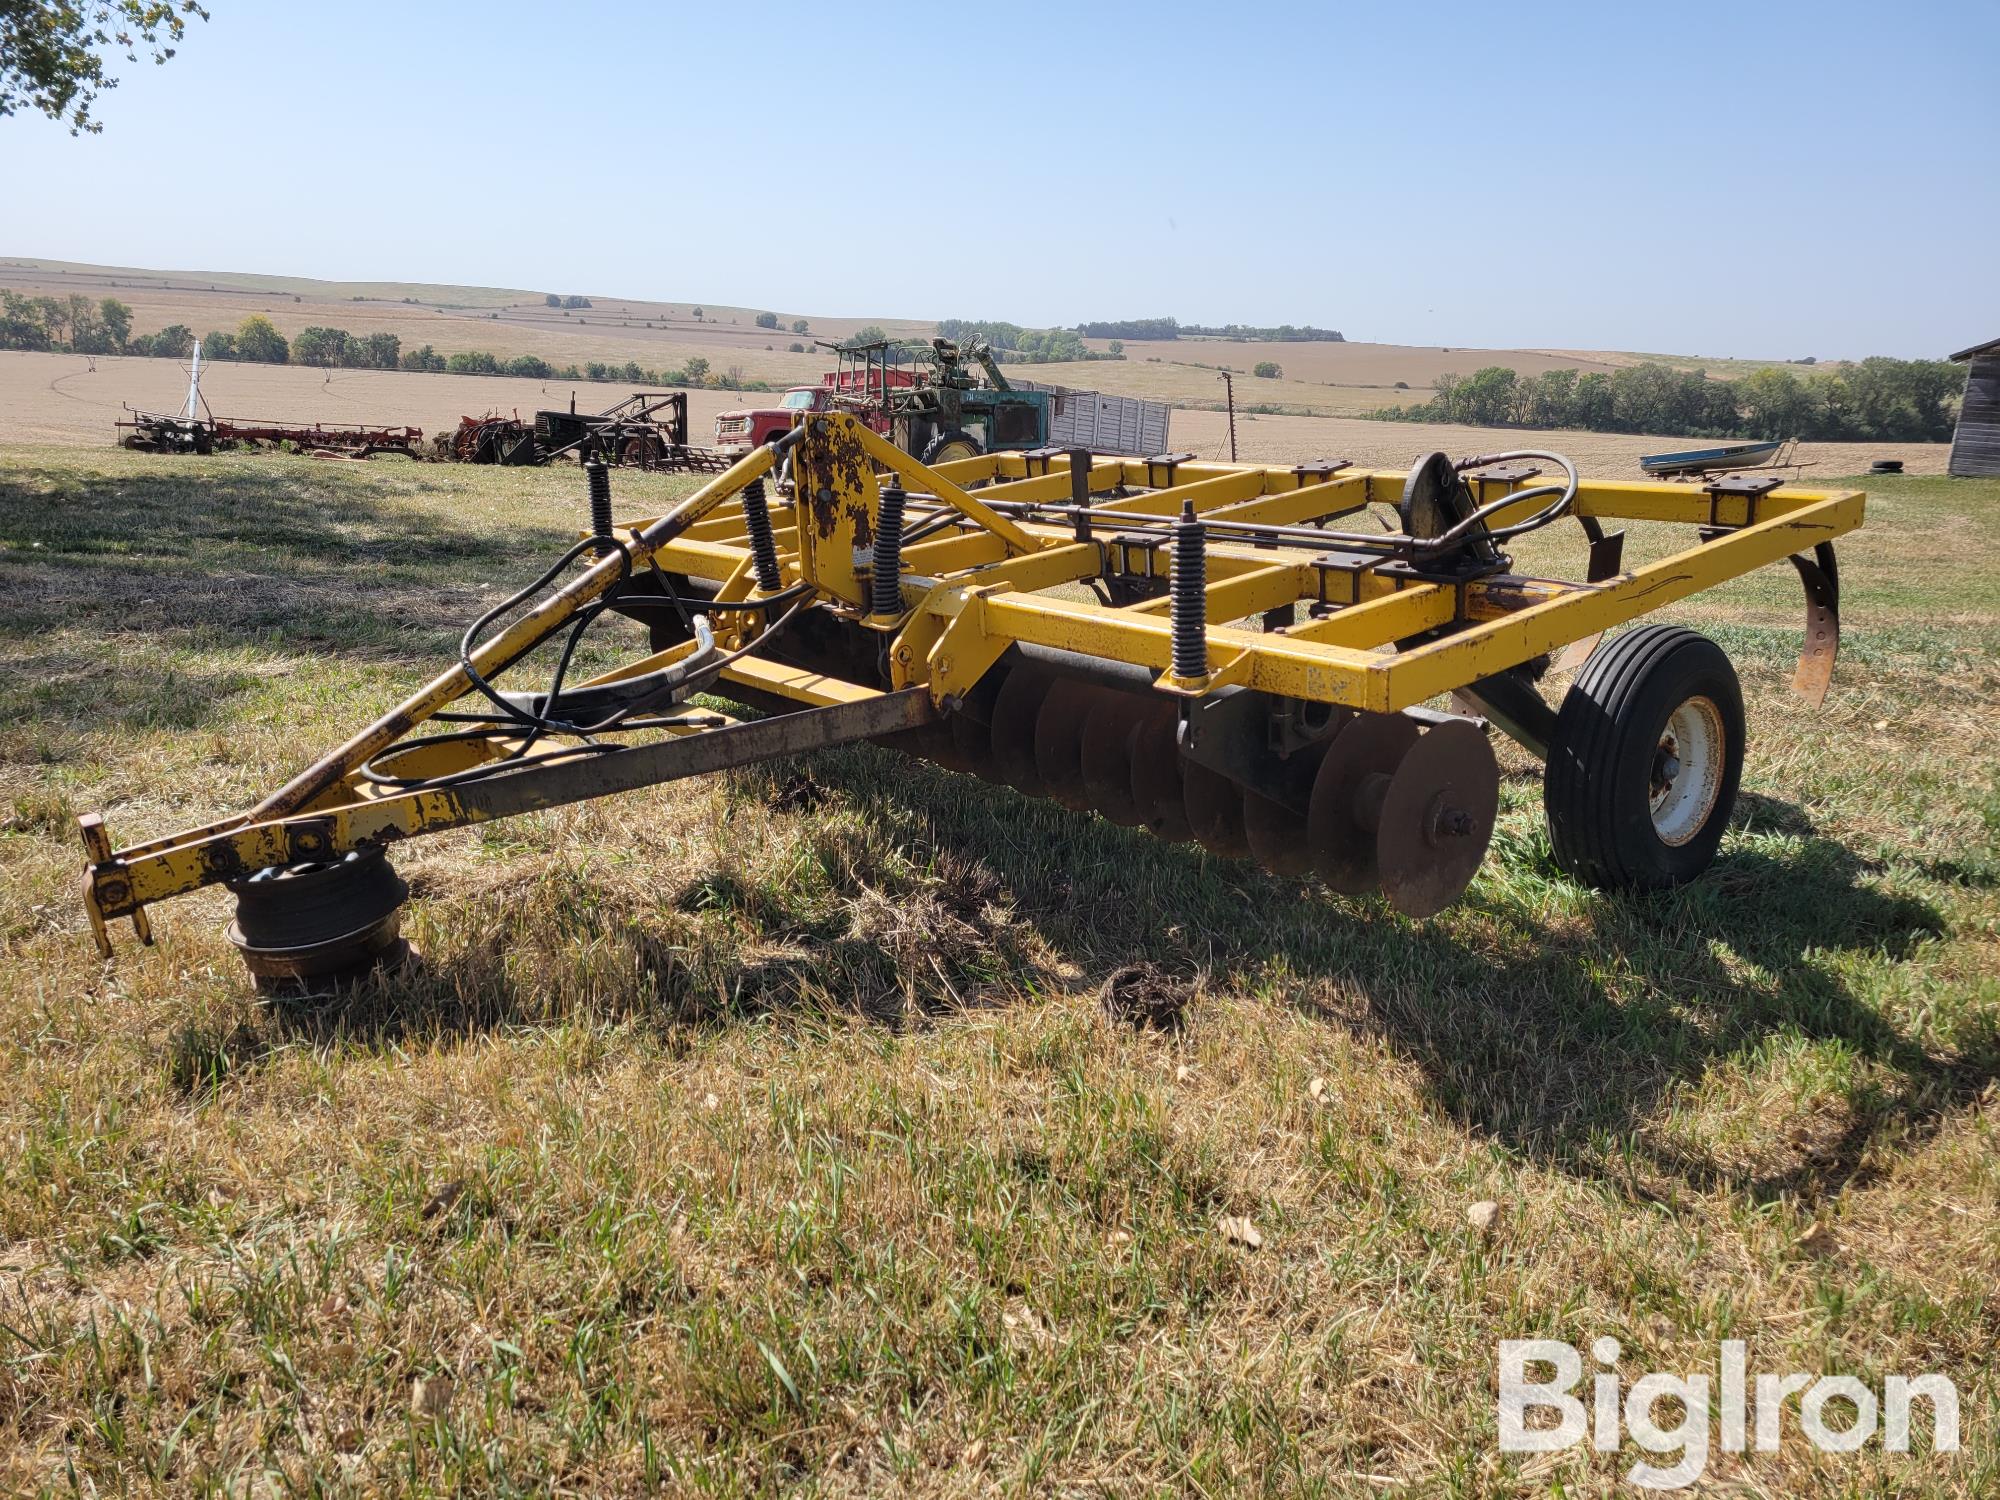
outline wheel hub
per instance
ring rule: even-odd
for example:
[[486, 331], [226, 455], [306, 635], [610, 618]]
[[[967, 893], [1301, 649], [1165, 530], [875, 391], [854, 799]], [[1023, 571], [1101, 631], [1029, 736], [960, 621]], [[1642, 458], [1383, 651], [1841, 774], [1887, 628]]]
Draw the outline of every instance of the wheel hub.
[[1649, 778], [1649, 806], [1655, 829], [1663, 843], [1681, 845], [1693, 837], [1706, 822], [1719, 796], [1723, 772], [1724, 735], [1720, 711], [1708, 697], [1696, 696], [1683, 701], [1670, 715], [1658, 741]]

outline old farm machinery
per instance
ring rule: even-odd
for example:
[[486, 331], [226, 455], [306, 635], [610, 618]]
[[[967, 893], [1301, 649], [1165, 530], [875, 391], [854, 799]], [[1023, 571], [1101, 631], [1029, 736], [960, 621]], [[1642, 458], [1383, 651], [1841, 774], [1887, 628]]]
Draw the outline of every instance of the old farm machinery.
[[726, 411], [716, 416], [715, 451], [733, 458], [790, 430], [805, 414], [842, 410], [931, 465], [1007, 448], [1087, 447], [1100, 454], [1141, 455], [1166, 451], [1171, 410], [1167, 404], [1029, 382], [1009, 382], [990, 346], [978, 339], [963, 347], [948, 338], [925, 341], [883, 340], [862, 344], [818, 343], [835, 354], [838, 364], [815, 386], [791, 387], [777, 406]]
[[424, 434], [420, 428], [346, 423], [291, 423], [271, 420], [215, 417], [200, 389], [201, 359], [198, 346], [193, 353], [188, 394], [180, 413], [170, 414], [127, 408], [128, 418], [115, 424], [121, 446], [137, 451], [204, 455], [233, 448], [292, 447], [304, 452], [358, 458], [391, 452], [413, 458], [421, 457]]
[[121, 446], [139, 451], [207, 454], [237, 448], [292, 447], [302, 452], [365, 458], [387, 453], [420, 458], [424, 432], [416, 427], [387, 427], [341, 423], [292, 424], [260, 420], [221, 418], [190, 419], [134, 410], [129, 420], [118, 423]]
[[491, 413], [482, 418], [464, 417], [456, 430], [437, 439], [438, 456], [460, 462], [539, 466], [563, 458], [669, 472], [720, 473], [736, 457], [689, 445], [688, 397], [685, 392], [635, 393], [597, 413], [578, 413], [573, 395], [568, 409], [539, 410], [532, 423]]
[[[1354, 895], [1380, 890], [1394, 908], [1419, 918], [1446, 907], [1470, 882], [1492, 836], [1499, 780], [1488, 734], [1497, 727], [1546, 759], [1545, 802], [1559, 861], [1607, 888], [1671, 885], [1705, 868], [1727, 823], [1743, 756], [1743, 709], [1734, 671], [1716, 646], [1690, 631], [1654, 622], [1601, 643], [1554, 707], [1535, 680], [1550, 655], [1747, 571], [1789, 558], [1807, 583], [1808, 633], [1797, 685], [1822, 696], [1838, 642], [1834, 539], [1862, 523], [1861, 493], [1794, 491], [1769, 478], [1687, 486], [1583, 481], [1556, 455], [1428, 456], [1408, 474], [1360, 472], [1333, 462], [1284, 468], [1039, 450], [924, 465], [847, 413], [815, 413], [660, 516], [613, 519], [607, 471], [591, 468], [591, 530], [531, 583], [469, 626], [457, 658], [404, 701], [241, 814], [117, 849], [100, 816], [84, 818], [87, 906], [101, 947], [110, 920], [130, 916], [144, 939], [150, 904], [216, 882], [237, 894], [233, 939], [254, 973], [275, 984], [317, 983], [396, 954], [404, 887], [386, 856], [400, 840], [850, 741], [872, 740], [1130, 825]], [[582, 682], [566, 680], [575, 640], [609, 609], [649, 623], [651, 652]], [[1516, 573], [1509, 546], [1567, 517], [1588, 534], [1590, 564], [1575, 581]], [[1683, 534], [1658, 560], [1630, 563], [1607, 522], [1664, 523]], [[775, 501], [766, 479], [789, 456], [797, 483], [791, 503]], [[688, 701], [697, 689], [764, 712], [753, 718]], [[518, 683], [538, 647], [556, 663], [536, 685]], [[1394, 507], [1385, 532], [1364, 509]]]

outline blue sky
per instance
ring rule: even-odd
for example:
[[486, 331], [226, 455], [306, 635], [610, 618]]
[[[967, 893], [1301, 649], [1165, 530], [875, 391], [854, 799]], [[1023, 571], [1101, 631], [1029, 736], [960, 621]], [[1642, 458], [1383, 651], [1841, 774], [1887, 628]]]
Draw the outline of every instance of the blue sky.
[[125, 82], [98, 105], [104, 134], [79, 140], [36, 116], [0, 120], [0, 252], [155, 267], [488, 284], [748, 305], [809, 314], [997, 317], [1033, 325], [1130, 316], [1333, 326], [1356, 338], [1415, 344], [1600, 347], [1721, 356], [1938, 355], [1999, 333], [2000, 3], [1462, 4], [833, 5], [299, 3], [209, 0], [213, 18], [166, 68], [123, 64]]

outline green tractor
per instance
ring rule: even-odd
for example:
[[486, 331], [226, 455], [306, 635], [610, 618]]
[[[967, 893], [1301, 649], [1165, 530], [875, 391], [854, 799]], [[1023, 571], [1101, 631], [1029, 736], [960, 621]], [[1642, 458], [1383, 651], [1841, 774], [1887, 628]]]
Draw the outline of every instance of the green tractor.
[[[931, 465], [994, 451], [1040, 448], [1050, 443], [1051, 392], [1015, 389], [1006, 379], [987, 344], [979, 340], [962, 349], [951, 340], [937, 337], [926, 342], [884, 340], [856, 346], [834, 346], [842, 367], [831, 380], [834, 404], [872, 407], [866, 417], [901, 448]], [[926, 369], [898, 368], [913, 358]]]

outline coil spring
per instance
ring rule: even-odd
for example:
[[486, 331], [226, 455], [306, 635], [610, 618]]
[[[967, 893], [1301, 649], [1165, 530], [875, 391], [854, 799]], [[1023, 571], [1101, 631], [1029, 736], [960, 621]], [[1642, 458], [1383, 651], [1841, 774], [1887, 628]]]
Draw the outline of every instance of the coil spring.
[[902, 526], [905, 492], [900, 486], [890, 485], [881, 491], [873, 546], [872, 600], [873, 612], [880, 616], [899, 616], [903, 607], [900, 587]]
[[608, 544], [614, 542], [610, 480], [607, 466], [600, 460], [591, 460], [584, 465], [587, 483], [591, 534]]
[[782, 579], [763, 477], [749, 481], [742, 492], [741, 502], [749, 543], [753, 568], [759, 589], [766, 593], [773, 593], [781, 589]]
[[1174, 529], [1174, 547], [1170, 579], [1171, 611], [1171, 658], [1174, 675], [1188, 680], [1207, 676], [1205, 526], [1196, 517], [1192, 501], [1184, 501], [1182, 513]]

